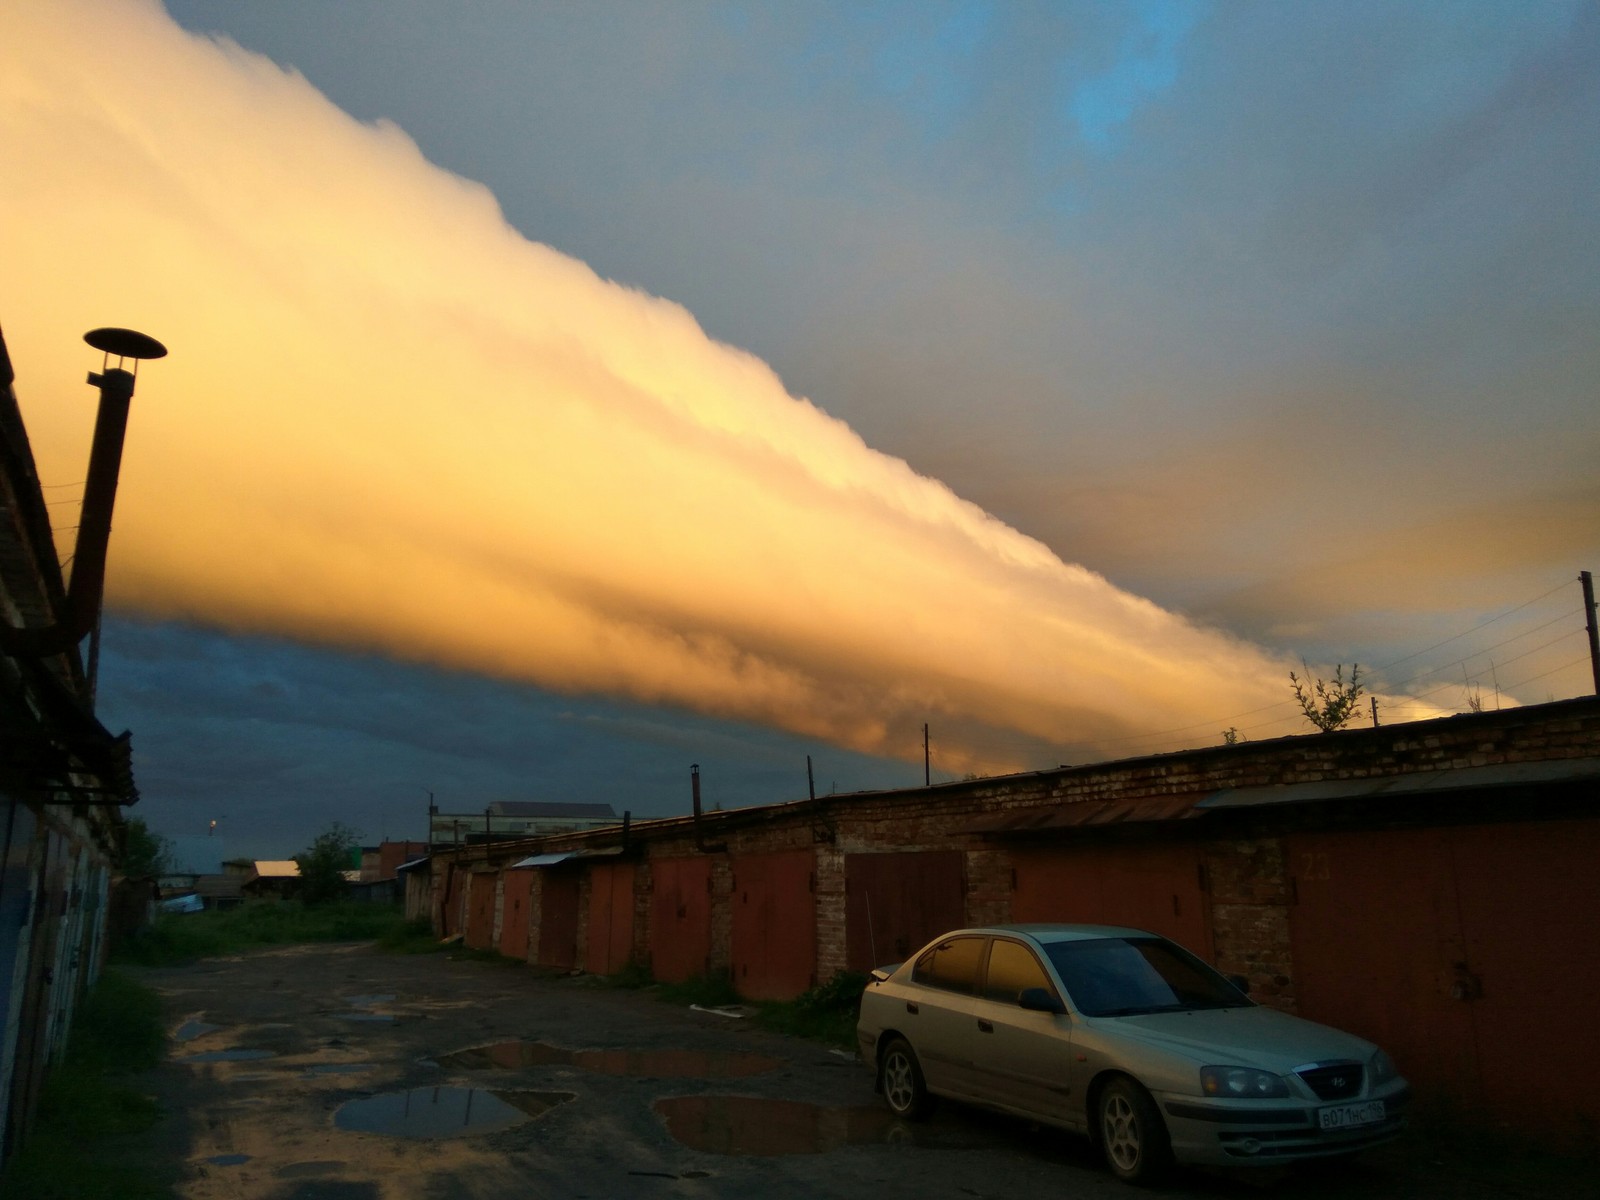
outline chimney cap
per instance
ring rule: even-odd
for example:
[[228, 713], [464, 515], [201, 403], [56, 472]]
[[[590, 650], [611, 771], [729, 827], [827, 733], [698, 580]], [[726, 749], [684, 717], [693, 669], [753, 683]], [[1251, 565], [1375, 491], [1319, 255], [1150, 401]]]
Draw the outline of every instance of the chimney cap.
[[166, 356], [168, 350], [161, 342], [150, 336], [133, 330], [115, 327], [105, 327], [92, 330], [84, 335], [85, 342], [104, 353], [122, 358], [143, 359], [156, 359]]

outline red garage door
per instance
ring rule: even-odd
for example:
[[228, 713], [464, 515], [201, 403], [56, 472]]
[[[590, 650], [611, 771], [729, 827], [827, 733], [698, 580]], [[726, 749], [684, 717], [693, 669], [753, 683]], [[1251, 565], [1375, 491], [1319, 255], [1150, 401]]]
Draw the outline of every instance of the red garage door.
[[487, 950], [494, 948], [493, 934], [496, 888], [499, 876], [491, 873], [478, 873], [470, 876], [469, 885], [467, 922], [464, 941], [467, 946], [474, 949]]
[[573, 868], [542, 868], [539, 883], [539, 932], [537, 961], [539, 965], [569, 971], [577, 962], [577, 934], [579, 891], [579, 875]]
[[1600, 1112], [1593, 1081], [1600, 1075], [1600, 1029], [1591, 1012], [1600, 984], [1596, 912], [1600, 912], [1600, 820], [1573, 820], [1456, 828], [1297, 835], [1287, 840], [1297, 900], [1289, 915], [1301, 1015], [1356, 1032], [1384, 1046], [1416, 1088], [1419, 1106], [1434, 1113], [1512, 1129], [1558, 1148], [1591, 1147]]
[[532, 885], [535, 873], [532, 869], [505, 870], [501, 908], [502, 912], [499, 951], [504, 956], [524, 961], [529, 958], [529, 923]]
[[657, 980], [674, 983], [705, 975], [708, 971], [711, 948], [710, 901], [711, 859], [703, 857], [651, 859], [652, 888], [650, 944], [652, 973]]
[[590, 886], [584, 969], [594, 974], [612, 974], [621, 970], [632, 956], [634, 915], [634, 867], [632, 863], [611, 863], [592, 867], [589, 872]]
[[1013, 851], [1015, 883], [1012, 899], [1013, 922], [1080, 922], [1128, 926], [1152, 931], [1175, 940], [1209, 962], [1214, 955], [1208, 898], [1202, 888], [1198, 847], [1186, 844], [1133, 845], [1097, 843], [1085, 846]]
[[964, 855], [960, 851], [849, 854], [845, 856], [846, 891], [847, 963], [851, 970], [863, 971], [902, 960], [940, 934], [966, 925]]
[[734, 986], [741, 996], [757, 1000], [780, 1000], [795, 997], [816, 984], [815, 852], [809, 849], [737, 857], [733, 862], [731, 961]]

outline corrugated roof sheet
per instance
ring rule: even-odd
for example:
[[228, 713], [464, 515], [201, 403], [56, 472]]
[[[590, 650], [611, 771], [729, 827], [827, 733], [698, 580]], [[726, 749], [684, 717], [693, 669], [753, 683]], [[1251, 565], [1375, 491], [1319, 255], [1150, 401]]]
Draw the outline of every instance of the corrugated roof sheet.
[[1149, 797], [1128, 801], [1092, 802], [1074, 802], [1046, 808], [1035, 808], [1000, 816], [970, 827], [963, 832], [1009, 833], [1091, 826], [1181, 820], [1204, 815], [1196, 806], [1206, 797], [1206, 792], [1178, 796]]
[[1524, 763], [1491, 764], [1478, 767], [1450, 768], [1382, 778], [1349, 779], [1221, 790], [1199, 802], [1202, 809], [1237, 808], [1376, 797], [1416, 797], [1447, 792], [1600, 780], [1600, 762], [1591, 758]]

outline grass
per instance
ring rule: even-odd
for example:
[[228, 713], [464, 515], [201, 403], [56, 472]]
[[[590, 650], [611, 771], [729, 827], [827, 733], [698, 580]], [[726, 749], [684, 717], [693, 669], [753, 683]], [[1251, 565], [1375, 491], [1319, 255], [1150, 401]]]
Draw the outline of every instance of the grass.
[[[858, 972], [840, 972], [833, 980], [788, 1001], [762, 1002], [754, 1005], [753, 1024], [770, 1031], [853, 1050], [860, 999], [867, 977]], [[697, 977], [678, 984], [650, 984], [648, 974], [633, 963], [620, 974], [609, 978], [614, 987], [649, 987], [657, 999], [667, 1003], [713, 1007], [744, 1003], [727, 976], [718, 974]]]
[[409, 953], [433, 947], [421, 945], [432, 940], [431, 932], [423, 934], [425, 923], [407, 922], [398, 907], [355, 902], [341, 902], [308, 906], [296, 901], [250, 903], [232, 909], [189, 914], [159, 914], [152, 927], [115, 949], [115, 960], [147, 966], [172, 966], [267, 946], [299, 943], [376, 940], [387, 949]]
[[154, 1099], [124, 1084], [118, 1078], [154, 1068], [165, 1044], [157, 994], [109, 970], [79, 1004], [65, 1057], [49, 1073], [41, 1093], [39, 1113], [30, 1137], [19, 1147], [0, 1176], [0, 1194], [13, 1200], [171, 1200], [173, 1180], [154, 1168], [147, 1139], [140, 1137], [162, 1114]]

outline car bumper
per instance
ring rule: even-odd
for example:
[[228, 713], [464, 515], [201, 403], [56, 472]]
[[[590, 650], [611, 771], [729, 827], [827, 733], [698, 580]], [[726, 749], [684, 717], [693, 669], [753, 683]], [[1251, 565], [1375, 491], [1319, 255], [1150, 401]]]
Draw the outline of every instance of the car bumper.
[[1349, 1128], [1325, 1130], [1319, 1127], [1318, 1112], [1328, 1105], [1286, 1102], [1273, 1106], [1220, 1102], [1170, 1094], [1159, 1098], [1177, 1160], [1198, 1165], [1275, 1165], [1354, 1153], [1394, 1139], [1405, 1127], [1410, 1098], [1410, 1088], [1403, 1087], [1371, 1097], [1385, 1101], [1383, 1120]]

